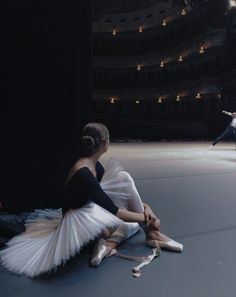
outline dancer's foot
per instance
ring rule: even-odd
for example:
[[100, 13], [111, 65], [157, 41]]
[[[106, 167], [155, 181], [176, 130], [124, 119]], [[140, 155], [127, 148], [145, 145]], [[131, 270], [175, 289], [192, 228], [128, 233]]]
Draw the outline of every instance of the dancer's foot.
[[107, 256], [109, 255], [113, 248], [113, 246], [107, 243], [107, 242], [104, 238], [100, 238], [95, 245], [94, 248], [91, 259], [90, 264], [94, 267], [98, 267], [103, 259]]
[[181, 252], [183, 251], [183, 246], [182, 244], [177, 242], [158, 231], [154, 230], [150, 230], [147, 237], [146, 238], [146, 245], [152, 248], [159, 247], [162, 249], [165, 249], [170, 251]]
[[115, 230], [115, 228], [109, 227], [108, 227], [104, 229], [101, 234], [102, 238], [105, 238], [106, 239], [110, 237], [111, 235]]
[[214, 146], [215, 145], [211, 145], [209, 148], [209, 150], [213, 150]]
[[178, 252], [182, 252], [183, 250], [183, 245], [171, 239], [170, 240], [166, 242], [162, 241], [154, 240], [147, 240], [146, 243], [147, 246], [152, 248], [159, 247], [162, 249], [165, 249], [171, 251]]

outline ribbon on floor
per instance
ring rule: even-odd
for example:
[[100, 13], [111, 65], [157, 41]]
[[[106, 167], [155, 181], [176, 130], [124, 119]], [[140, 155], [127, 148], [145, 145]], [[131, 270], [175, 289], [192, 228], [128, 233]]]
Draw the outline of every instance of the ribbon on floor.
[[161, 255], [161, 251], [160, 248], [153, 248], [152, 250], [152, 254], [147, 256], [131, 256], [120, 253], [115, 249], [113, 249], [107, 257], [114, 256], [112, 255], [119, 257], [123, 259], [130, 260], [138, 262], [140, 262], [140, 264], [132, 268], [132, 276], [137, 278], [141, 276], [141, 269], [145, 266], [151, 263], [153, 259], [160, 256]]

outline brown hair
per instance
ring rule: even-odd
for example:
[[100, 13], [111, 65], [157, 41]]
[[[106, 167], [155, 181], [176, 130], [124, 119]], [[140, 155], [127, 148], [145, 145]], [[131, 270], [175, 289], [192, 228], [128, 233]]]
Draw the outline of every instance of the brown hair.
[[106, 141], [109, 140], [109, 133], [108, 129], [104, 124], [100, 123], [93, 122], [88, 124], [83, 128], [80, 143], [80, 156], [83, 157], [89, 157], [96, 153], [101, 148], [102, 142], [102, 141]]

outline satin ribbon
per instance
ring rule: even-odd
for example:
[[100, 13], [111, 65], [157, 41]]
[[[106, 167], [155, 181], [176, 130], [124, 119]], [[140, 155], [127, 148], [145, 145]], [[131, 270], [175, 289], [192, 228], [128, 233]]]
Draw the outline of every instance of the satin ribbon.
[[113, 256], [113, 255], [127, 260], [131, 260], [133, 261], [140, 262], [140, 264], [132, 268], [132, 276], [137, 278], [141, 276], [141, 268], [142, 268], [147, 265], [150, 264], [155, 257], [159, 257], [161, 254], [161, 253], [160, 249], [156, 248], [154, 248], [152, 249], [153, 253], [151, 255], [147, 256], [130, 256], [120, 253], [115, 249], [113, 249], [107, 257]]

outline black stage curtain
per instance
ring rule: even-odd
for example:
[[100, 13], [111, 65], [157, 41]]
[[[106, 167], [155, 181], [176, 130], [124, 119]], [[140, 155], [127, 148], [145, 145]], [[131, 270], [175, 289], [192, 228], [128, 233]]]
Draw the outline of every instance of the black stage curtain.
[[90, 120], [91, 96], [91, 4], [90, 0], [82, 1], [69, 0], [65, 1], [57, 0], [47, 0], [25, 1], [9, 0], [2, 3], [0, 8], [1, 36], [0, 45], [1, 51], [0, 122], [1, 126], [0, 169], [1, 176], [0, 187], [0, 201], [2, 202], [4, 211], [15, 212], [28, 211], [38, 207], [60, 207], [65, 177], [70, 166], [76, 156], [76, 149], [79, 133], [83, 125]]

